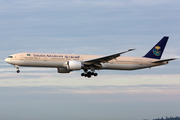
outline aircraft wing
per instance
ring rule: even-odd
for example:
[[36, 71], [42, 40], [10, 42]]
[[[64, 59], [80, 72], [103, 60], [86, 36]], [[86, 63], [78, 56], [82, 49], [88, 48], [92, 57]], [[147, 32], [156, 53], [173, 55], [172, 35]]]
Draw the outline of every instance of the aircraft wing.
[[102, 62], [105, 63], [113, 59], [115, 59], [121, 55], [121, 54], [131, 51], [136, 50], [134, 49], [129, 49], [129, 50], [122, 52], [110, 55], [100, 57], [86, 60], [83, 61], [83, 63], [87, 65], [94, 64], [98, 64]]
[[156, 63], [167, 62], [172, 60], [176, 60], [176, 58], [170, 58], [172, 59], [168, 59], [156, 61], [155, 61], [151, 63]]

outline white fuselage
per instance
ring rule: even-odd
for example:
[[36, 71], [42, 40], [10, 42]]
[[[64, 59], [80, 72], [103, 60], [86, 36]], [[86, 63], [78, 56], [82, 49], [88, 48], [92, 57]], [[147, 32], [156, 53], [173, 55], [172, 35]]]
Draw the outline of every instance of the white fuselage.
[[[42, 53], [21, 53], [17, 54], [14, 54], [10, 56], [11, 57], [5, 59], [6, 62], [13, 65], [17, 66], [34, 67], [43, 67], [62, 68], [67, 68], [67, 62], [70, 61], [81, 61], [83, 62], [84, 60], [96, 58], [101, 57], [100, 55], [87, 55], [69, 54], [60, 54]], [[153, 62], [158, 60], [156, 59], [141, 57], [123, 57], [121, 56], [116, 59], [114, 59], [108, 62], [102, 63], [101, 62], [101, 67], [100, 69], [120, 70], [134, 70], [139, 69], [148, 68], [165, 64], [167, 64], [167, 62], [161, 63], [153, 63]]]

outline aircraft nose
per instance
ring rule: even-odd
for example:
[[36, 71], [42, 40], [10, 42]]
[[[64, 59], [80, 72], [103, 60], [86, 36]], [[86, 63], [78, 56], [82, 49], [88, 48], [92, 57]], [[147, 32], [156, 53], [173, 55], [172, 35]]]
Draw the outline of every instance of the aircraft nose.
[[10, 63], [10, 60], [6, 58], [5, 61], [5, 62]]

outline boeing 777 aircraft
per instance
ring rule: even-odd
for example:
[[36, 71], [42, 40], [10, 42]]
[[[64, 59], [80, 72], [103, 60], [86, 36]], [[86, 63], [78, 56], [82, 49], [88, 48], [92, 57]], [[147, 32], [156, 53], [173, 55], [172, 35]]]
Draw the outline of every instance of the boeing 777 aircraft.
[[61, 54], [41, 53], [20, 53], [11, 55], [7, 58], [4, 60], [8, 63], [14, 65], [17, 69], [17, 73], [20, 73], [19, 66], [30, 67], [46, 67], [57, 68], [58, 73], [69, 73], [72, 71], [79, 70], [83, 69], [84, 71], [81, 75], [89, 78], [93, 75], [95, 76], [99, 75], [94, 71], [96, 70], [100, 70], [104, 69], [111, 70], [134, 70], [148, 68], [168, 64], [168, 60], [169, 61], [177, 59], [175, 58], [160, 60], [167, 42], [169, 37], [164, 36], [145, 56], [141, 57], [125, 57], [121, 56], [121, 55], [130, 51], [134, 50], [135, 49], [130, 49], [126, 51], [118, 53], [105, 56], [97, 55], [89, 55], [69, 54]]

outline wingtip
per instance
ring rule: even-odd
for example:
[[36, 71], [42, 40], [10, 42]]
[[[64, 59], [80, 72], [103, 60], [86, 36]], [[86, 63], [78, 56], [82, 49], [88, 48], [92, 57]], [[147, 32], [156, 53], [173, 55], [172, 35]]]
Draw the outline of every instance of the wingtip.
[[127, 51], [132, 51], [137, 49], [130, 49]]

